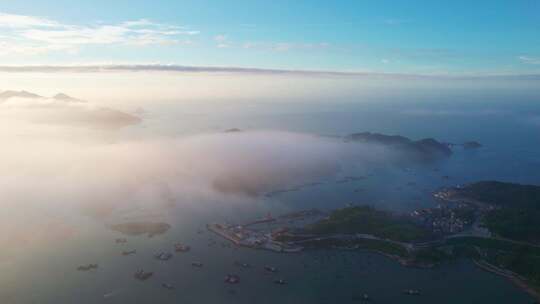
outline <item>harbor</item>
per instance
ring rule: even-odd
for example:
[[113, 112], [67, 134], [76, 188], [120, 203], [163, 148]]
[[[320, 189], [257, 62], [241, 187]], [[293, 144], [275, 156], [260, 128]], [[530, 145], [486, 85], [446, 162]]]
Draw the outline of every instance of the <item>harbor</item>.
[[291, 253], [303, 251], [303, 246], [293, 245], [275, 240], [273, 234], [269, 232], [267, 233], [263, 233], [252, 230], [250, 230], [244, 226], [236, 226], [216, 223], [206, 225], [209, 230], [238, 246], [246, 247], [256, 249], [261, 249], [283, 253]]

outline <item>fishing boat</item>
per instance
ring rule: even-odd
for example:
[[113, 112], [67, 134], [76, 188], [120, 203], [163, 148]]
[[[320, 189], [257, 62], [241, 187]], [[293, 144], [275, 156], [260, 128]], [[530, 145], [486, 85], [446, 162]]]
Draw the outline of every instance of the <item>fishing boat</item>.
[[190, 246], [184, 245], [180, 243], [176, 243], [178, 244], [175, 244], [175, 251], [178, 252], [186, 252], [190, 251]]
[[224, 282], [230, 284], [238, 284], [240, 281], [240, 277], [237, 275], [231, 274], [227, 274], [225, 277]]
[[173, 290], [174, 288], [174, 286], [170, 284], [166, 283], [162, 283], [161, 286], [166, 289]]
[[140, 269], [136, 271], [134, 275], [134, 278], [142, 281], [149, 279], [153, 274], [153, 272], [145, 272], [144, 270]]
[[173, 255], [171, 253], [161, 252], [156, 254], [155, 253], [155, 258], [159, 260], [166, 261], [172, 258]]
[[411, 289], [405, 289], [404, 291], [403, 289], [403, 294], [408, 295], [420, 295], [420, 291], [419, 290]]
[[192, 264], [192, 266], [200, 268], [203, 267], [203, 263], [199, 262], [192, 262], [191, 266]]
[[239, 261], [235, 262], [235, 265], [239, 267], [246, 268], [251, 268], [251, 265], [248, 263], [237, 262]]
[[91, 270], [96, 269], [98, 268], [98, 264], [89, 264], [87, 265], [82, 265], [77, 268], [78, 271], [87, 271]]
[[269, 272], [274, 273], [278, 272], [278, 269], [276, 267], [268, 266], [264, 266], [264, 269]]

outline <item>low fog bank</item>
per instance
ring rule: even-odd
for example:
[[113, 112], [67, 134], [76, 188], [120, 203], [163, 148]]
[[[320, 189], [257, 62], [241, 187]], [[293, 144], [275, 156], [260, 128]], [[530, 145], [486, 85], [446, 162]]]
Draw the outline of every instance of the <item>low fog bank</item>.
[[0, 201], [3, 211], [0, 217], [0, 228], [3, 232], [0, 238], [0, 245], [17, 246], [40, 243], [52, 239], [59, 239], [74, 236], [79, 222], [89, 220], [107, 225], [121, 219], [165, 216], [171, 208], [202, 204], [206, 201], [219, 201], [225, 198], [248, 203], [264, 192], [318, 180], [336, 174], [345, 160], [354, 161], [358, 164], [382, 161], [390, 155], [384, 148], [370, 145], [348, 145], [339, 139], [319, 137], [307, 134], [269, 131], [203, 134], [178, 138], [167, 138], [80, 144], [79, 141], [33, 137], [10, 137], [1, 133], [5, 143], [0, 163]]

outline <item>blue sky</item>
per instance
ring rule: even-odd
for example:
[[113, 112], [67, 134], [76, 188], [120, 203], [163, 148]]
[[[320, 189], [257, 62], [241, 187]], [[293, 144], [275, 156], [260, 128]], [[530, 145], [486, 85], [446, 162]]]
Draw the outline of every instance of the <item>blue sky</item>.
[[121, 63], [152, 63], [185, 65], [249, 67], [283, 69], [350, 71], [367, 71], [414, 74], [523, 74], [540, 73], [540, 1], [358, 1], [241, 1], [105, 0], [32, 0], [24, 1], [0, 0], [0, 65], [46, 65]]

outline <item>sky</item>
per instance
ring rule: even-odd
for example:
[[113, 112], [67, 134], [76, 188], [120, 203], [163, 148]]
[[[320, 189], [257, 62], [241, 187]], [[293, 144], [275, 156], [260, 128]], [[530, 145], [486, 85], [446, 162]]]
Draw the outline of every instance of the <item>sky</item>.
[[213, 67], [232, 67], [289, 70], [317, 70], [347, 72], [373, 72], [409, 74], [445, 75], [540, 74], [540, 2], [535, 0], [493, 1], [424, 1], [420, 0], [400, 1], [302, 1], [251, 1], [106, 0], [34, 0], [22, 1], [0, 0], [0, 66], [54, 65], [131, 64], [150, 64]]

